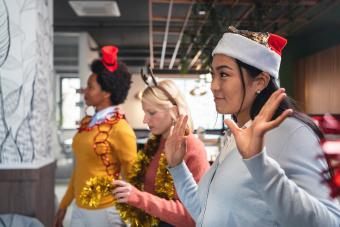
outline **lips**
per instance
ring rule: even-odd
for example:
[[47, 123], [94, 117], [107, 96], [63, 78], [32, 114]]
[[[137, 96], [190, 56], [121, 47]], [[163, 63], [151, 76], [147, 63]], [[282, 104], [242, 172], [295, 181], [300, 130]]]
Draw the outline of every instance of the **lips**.
[[222, 97], [214, 97], [214, 101], [217, 101], [225, 99]]

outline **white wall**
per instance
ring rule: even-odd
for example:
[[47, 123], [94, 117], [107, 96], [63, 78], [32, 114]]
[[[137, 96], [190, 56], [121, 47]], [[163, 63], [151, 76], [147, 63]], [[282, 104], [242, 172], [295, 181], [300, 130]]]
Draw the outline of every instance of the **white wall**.
[[81, 87], [86, 87], [87, 83], [87, 80], [90, 74], [91, 74], [90, 65], [94, 59], [99, 58], [99, 55], [97, 50], [91, 50], [92, 48], [95, 49], [97, 48], [97, 45], [93, 39], [88, 33], [83, 32], [79, 34], [79, 76], [81, 80]]
[[[99, 58], [99, 55], [97, 50], [91, 50], [91, 48], [97, 48], [97, 45], [90, 35], [87, 33], [80, 33], [79, 40], [79, 75], [81, 82], [81, 87], [84, 88], [87, 86], [87, 82], [88, 78], [91, 74], [90, 66], [93, 60]], [[82, 119], [85, 115], [85, 110], [81, 112], [81, 117]], [[83, 95], [82, 98], [83, 100]]]
[[132, 77], [132, 82], [127, 99], [123, 105], [123, 108], [126, 114], [127, 119], [130, 125], [135, 129], [146, 129], [146, 125], [143, 122], [144, 113], [141, 106], [141, 100], [137, 99], [136, 96], [137, 93], [144, 90], [146, 86], [141, 77], [139, 74], [133, 74]]

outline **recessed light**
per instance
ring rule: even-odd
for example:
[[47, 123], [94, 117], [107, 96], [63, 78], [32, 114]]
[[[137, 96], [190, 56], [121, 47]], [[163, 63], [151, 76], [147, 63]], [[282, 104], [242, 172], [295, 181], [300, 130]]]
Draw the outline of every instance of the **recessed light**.
[[202, 16], [206, 14], [206, 11], [202, 10], [201, 10], [197, 13]]
[[116, 1], [69, 1], [69, 3], [71, 7], [75, 12], [78, 16], [85, 17], [118, 17], [121, 15], [120, 12], [118, 5]]

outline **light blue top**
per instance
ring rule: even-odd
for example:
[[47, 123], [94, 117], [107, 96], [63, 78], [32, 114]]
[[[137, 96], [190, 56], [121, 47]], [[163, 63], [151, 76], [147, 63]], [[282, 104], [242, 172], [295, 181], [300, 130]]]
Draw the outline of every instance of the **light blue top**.
[[105, 121], [106, 118], [112, 116], [115, 111], [116, 106], [111, 106], [106, 108], [105, 108], [95, 113], [90, 122], [88, 126], [88, 127], [92, 127], [93, 126], [97, 123], [99, 123]]
[[[310, 128], [294, 118], [287, 118], [279, 127], [268, 132], [265, 137], [265, 147], [261, 153], [244, 161], [233, 143], [228, 143], [219, 154], [225, 158], [218, 157], [208, 172], [203, 176], [198, 186], [194, 181], [190, 172], [184, 162], [170, 170], [175, 182], [175, 186], [181, 200], [196, 222], [196, 226], [215, 227], [265, 227], [269, 226], [292, 227], [340, 227], [340, 207], [338, 201], [330, 199], [328, 187], [322, 181], [321, 172], [328, 167], [325, 161], [316, 157], [322, 154], [317, 138]], [[233, 147], [228, 151], [229, 146]]]

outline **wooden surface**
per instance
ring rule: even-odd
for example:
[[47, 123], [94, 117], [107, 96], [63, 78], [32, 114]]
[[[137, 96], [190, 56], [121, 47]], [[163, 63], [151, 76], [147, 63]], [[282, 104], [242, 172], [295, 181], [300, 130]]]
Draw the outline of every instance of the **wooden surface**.
[[300, 60], [296, 66], [294, 94], [300, 105], [305, 112], [309, 114], [324, 114], [322, 113], [340, 114], [340, 45], [330, 48]]
[[16, 213], [37, 218], [45, 226], [52, 226], [53, 222], [55, 197], [54, 192], [54, 177], [56, 165], [54, 162], [38, 169], [0, 169], [0, 213]]

